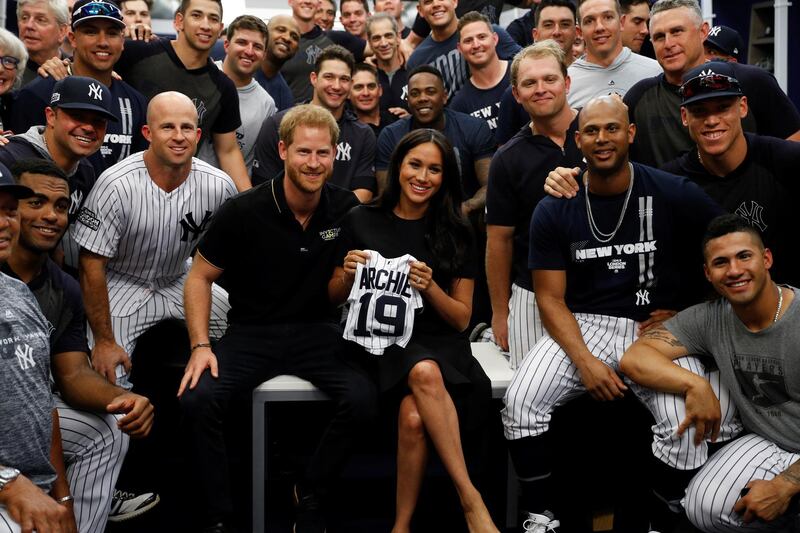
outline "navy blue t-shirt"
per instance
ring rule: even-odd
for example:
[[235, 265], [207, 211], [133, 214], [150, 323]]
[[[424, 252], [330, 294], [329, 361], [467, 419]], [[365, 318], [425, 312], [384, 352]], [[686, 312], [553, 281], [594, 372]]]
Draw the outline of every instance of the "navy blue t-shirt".
[[710, 174], [700, 162], [696, 148], [663, 166], [663, 170], [687, 177], [702, 188], [706, 193], [728, 211], [739, 215], [761, 232], [765, 245], [772, 250], [774, 262], [770, 272], [772, 278], [779, 282], [800, 286], [800, 256], [793, 227], [796, 217], [793, 210], [800, 187], [796, 174], [800, 164], [800, 143], [772, 137], [744, 133], [748, 146], [746, 159], [735, 169], [727, 175], [722, 177]]
[[[537, 206], [531, 221], [529, 267], [538, 270], [566, 270], [566, 303], [572, 313], [588, 313], [627, 318], [639, 321], [645, 320], [654, 309], [680, 310], [700, 300], [703, 296], [701, 242], [708, 221], [725, 212], [695, 184], [687, 179], [635, 163], [633, 189], [621, 226], [611, 241], [604, 243], [596, 240], [590, 229], [586, 203], [586, 190], [583, 186], [575, 198], [568, 200], [545, 197]], [[589, 194], [594, 221], [601, 231], [610, 233], [618, 221], [626, 197], [624, 193], [608, 197]]]
[[[465, 83], [469, 77], [469, 70], [466, 62], [457, 49], [458, 35], [456, 31], [452, 36], [441, 42], [433, 40], [432, 35], [427, 36], [414, 51], [407, 61], [406, 67], [409, 72], [418, 66], [428, 64], [437, 68], [443, 75], [448, 97], [452, 97]], [[522, 49], [508, 34], [504, 29], [494, 24], [493, 28], [500, 38], [496, 48], [499, 59], [511, 59]]]
[[[340, 130], [335, 161], [330, 183], [349, 190], [366, 189], [374, 192], [377, 188], [374, 165], [375, 155], [375, 136], [370, 127], [358, 121], [354, 114], [346, 110], [338, 122]], [[280, 122], [288, 109], [265, 119], [256, 141], [254, 166], [252, 172], [252, 184], [257, 185], [280, 175], [284, 169], [284, 162], [280, 158], [278, 151]]]
[[488, 89], [478, 89], [469, 78], [464, 86], [455, 94], [449, 104], [450, 109], [467, 114], [485, 121], [494, 135], [498, 125], [498, 118], [501, 99], [505, 91], [510, 85], [510, 69], [511, 63], [509, 62], [503, 79], [493, 87]]
[[[104, 141], [100, 149], [88, 158], [98, 175], [114, 164], [132, 154], [146, 149], [148, 145], [142, 134], [141, 129], [146, 122], [147, 102], [142, 94], [124, 81], [113, 80], [110, 86], [112, 107], [118, 121], [108, 121]], [[40, 77], [18, 91], [11, 111], [10, 126], [14, 132], [23, 133], [33, 126], [46, 124], [44, 108], [49, 106], [50, 100], [56, 80], [51, 77], [44, 78]]]
[[504, 92], [501, 98], [498, 113], [497, 128], [495, 132], [496, 141], [498, 145], [502, 145], [514, 136], [523, 127], [529, 124], [530, 117], [523, 107], [515, 99], [512, 92], [512, 88], [508, 87]]
[[273, 78], [267, 78], [263, 71], [259, 70], [255, 73], [254, 78], [268, 93], [274, 100], [277, 110], [281, 111], [294, 105], [294, 99], [291, 91], [282, 74], [279, 71]]
[[584, 167], [583, 156], [575, 142], [574, 134], [578, 127], [577, 115], [567, 131], [563, 148], [546, 136], [533, 134], [530, 127], [524, 127], [497, 151], [491, 162], [486, 199], [486, 225], [513, 227], [513, 283], [528, 290], [533, 290], [531, 273], [528, 267], [528, 257], [530, 221], [536, 205], [545, 197], [544, 184], [547, 174], [556, 167]]
[[[495, 148], [491, 133], [485, 121], [445, 108], [445, 126], [443, 132], [453, 146], [456, 151], [460, 168], [462, 184], [466, 197], [472, 197], [480, 187], [474, 169], [474, 161], [482, 159], [490, 158], [494, 152]], [[378, 139], [375, 163], [376, 170], [387, 170], [392, 153], [402, 137], [413, 129], [413, 117], [406, 117], [384, 128]]]

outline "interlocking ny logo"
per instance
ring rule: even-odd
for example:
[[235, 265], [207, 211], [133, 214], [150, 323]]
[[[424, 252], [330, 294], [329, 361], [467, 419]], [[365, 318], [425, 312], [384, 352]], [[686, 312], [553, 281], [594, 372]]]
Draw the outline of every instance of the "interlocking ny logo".
[[88, 96], [93, 98], [96, 100], [102, 100], [102, 86], [93, 82], [89, 87], [89, 92]]
[[197, 240], [205, 230], [211, 218], [212, 212], [206, 209], [204, 216], [198, 225], [195, 221], [192, 212], [187, 213], [184, 218], [179, 222], [182, 228], [182, 232], [180, 240], [185, 242], [189, 240], [189, 234], [192, 234], [191, 240]]
[[351, 150], [352, 148], [350, 144], [346, 142], [339, 142], [337, 145], [337, 150], [335, 160], [338, 161], [351, 161]]
[[722, 28], [719, 26], [713, 26], [709, 31], [708, 36], [711, 37], [716, 37], [720, 32]]
[[33, 357], [33, 348], [26, 344], [21, 344], [15, 346], [15, 355], [17, 356], [19, 365], [23, 370], [27, 370], [28, 368], [36, 366], [35, 361]]
[[735, 212], [739, 216], [744, 219], [750, 224], [758, 228], [763, 233], [768, 227], [763, 218], [763, 207], [759, 205], [756, 201], [751, 200], [748, 207], [747, 201], [742, 202]]
[[643, 289], [636, 292], [636, 306], [649, 305], [650, 303], [650, 299], [649, 290]]

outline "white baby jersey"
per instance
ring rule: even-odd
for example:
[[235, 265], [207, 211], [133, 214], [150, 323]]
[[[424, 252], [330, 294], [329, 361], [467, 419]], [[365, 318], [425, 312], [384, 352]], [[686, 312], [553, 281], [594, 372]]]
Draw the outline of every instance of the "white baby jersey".
[[405, 347], [412, 334], [415, 310], [423, 306], [422, 298], [417, 290], [411, 287], [409, 277], [410, 263], [417, 260], [412, 256], [407, 254], [397, 258], [385, 258], [375, 251], [368, 250], [369, 258], [365, 264], [358, 264], [353, 285], [348, 298], [349, 310], [344, 331], [344, 338], [357, 343], [374, 355], [382, 355], [385, 348], [393, 344]]

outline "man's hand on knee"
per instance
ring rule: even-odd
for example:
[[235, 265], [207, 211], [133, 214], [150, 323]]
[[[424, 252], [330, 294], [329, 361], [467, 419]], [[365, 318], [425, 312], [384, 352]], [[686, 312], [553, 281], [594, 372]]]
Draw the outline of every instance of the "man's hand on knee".
[[152, 427], [154, 415], [154, 409], [148, 398], [131, 392], [125, 392], [115, 397], [111, 403], [105, 409], [110, 413], [125, 414], [122, 418], [118, 420], [118, 426], [120, 430], [134, 438], [146, 437], [149, 433]]
[[96, 371], [105, 377], [111, 384], [116, 384], [116, 367], [120, 364], [124, 366], [126, 372], [129, 373], [132, 367], [130, 358], [123, 348], [113, 341], [97, 341], [92, 351], [92, 365]]
[[592, 356], [578, 366], [581, 380], [589, 393], [595, 400], [604, 401], [610, 401], [618, 398], [622, 398], [627, 388], [619, 375], [607, 365]]
[[769, 480], [752, 480], [746, 486], [746, 492], [735, 504], [734, 511], [742, 515], [744, 522], [748, 523], [758, 519], [769, 521], [775, 520], [785, 513], [791, 501], [792, 496], [797, 492], [799, 486], [779, 476]]
[[61, 505], [43, 491], [25, 476], [20, 475], [13, 481], [6, 485], [0, 495], [0, 503], [5, 506], [11, 518], [20, 525], [22, 533], [40, 532], [59, 533], [76, 533], [75, 519], [72, 512], [67, 506]]
[[208, 369], [214, 378], [218, 378], [218, 364], [216, 356], [209, 347], [200, 347], [195, 349], [188, 363], [177, 394], [178, 397], [182, 396], [187, 387], [193, 390], [197, 384], [204, 371]]

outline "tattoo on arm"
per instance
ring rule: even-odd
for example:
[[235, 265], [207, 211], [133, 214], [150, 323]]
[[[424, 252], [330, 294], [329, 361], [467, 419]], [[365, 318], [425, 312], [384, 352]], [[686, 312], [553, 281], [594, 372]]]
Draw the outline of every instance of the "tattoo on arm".
[[784, 471], [779, 475], [788, 481], [789, 481], [795, 484], [800, 485], [800, 460], [791, 465]]
[[670, 345], [670, 346], [678, 348], [683, 347], [682, 343], [668, 330], [663, 325], [659, 325], [648, 330], [641, 335], [645, 338], [661, 341]]

